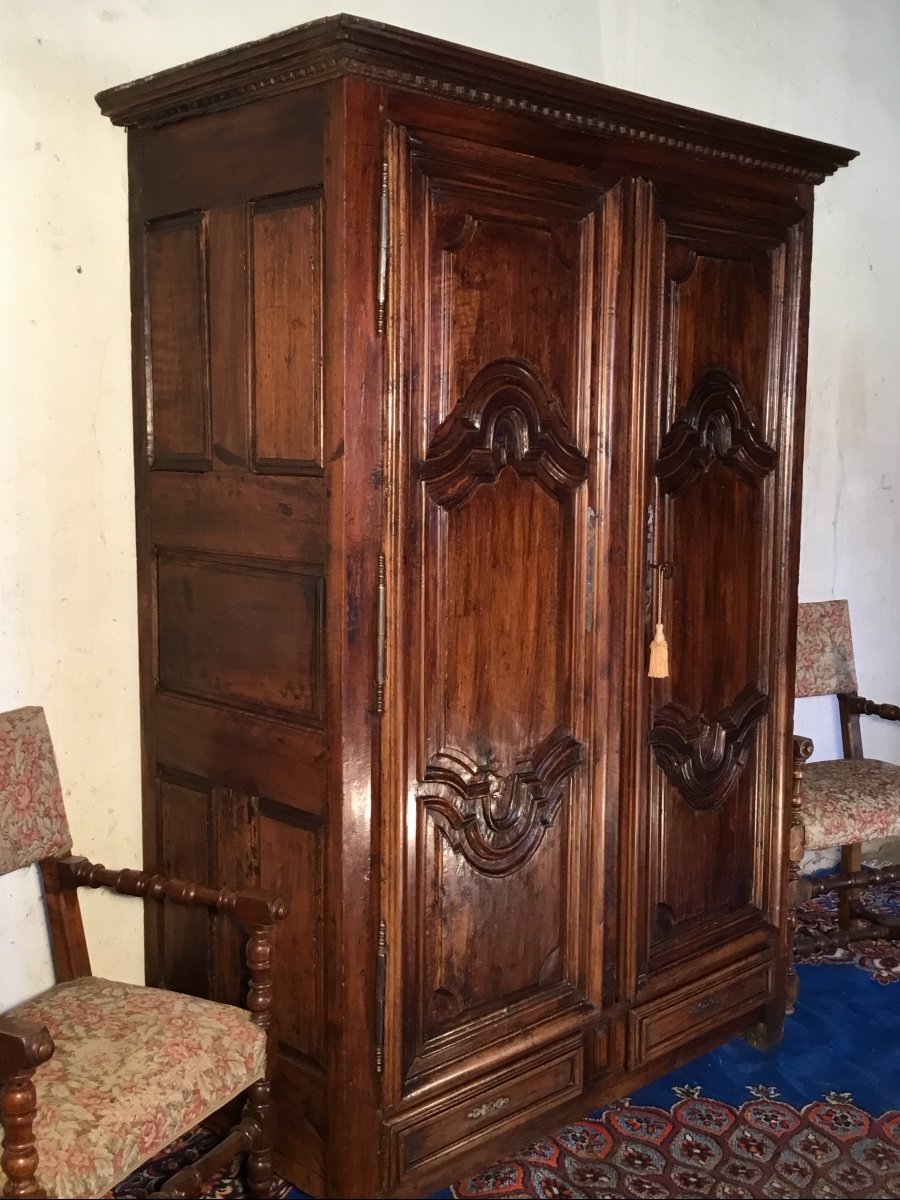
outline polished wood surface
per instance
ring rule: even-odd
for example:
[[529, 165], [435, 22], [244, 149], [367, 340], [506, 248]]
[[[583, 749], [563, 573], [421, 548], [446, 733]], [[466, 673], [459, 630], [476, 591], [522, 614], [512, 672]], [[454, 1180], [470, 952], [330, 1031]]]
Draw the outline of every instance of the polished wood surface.
[[[785, 1014], [792, 673], [813, 187], [854, 153], [668, 105], [350, 17], [335, 17], [101, 94], [101, 109], [129, 129], [135, 329], [135, 410], [147, 868], [251, 876], [291, 895], [291, 915], [279, 934], [281, 1170], [313, 1195], [416, 1195], [474, 1168], [576, 1109], [622, 1093], [716, 1041], [758, 1025], [771, 1042]], [[216, 926], [149, 925], [150, 976], [220, 995], [232, 949]], [[670, 643], [671, 676], [645, 677], [658, 600]], [[655, 562], [675, 566], [655, 590]]]

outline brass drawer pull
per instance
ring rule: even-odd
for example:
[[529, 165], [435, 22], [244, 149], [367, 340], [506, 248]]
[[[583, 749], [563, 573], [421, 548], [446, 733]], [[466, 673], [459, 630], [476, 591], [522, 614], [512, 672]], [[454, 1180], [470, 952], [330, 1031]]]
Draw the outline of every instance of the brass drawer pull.
[[501, 1109], [510, 1103], [510, 1096], [503, 1096], [492, 1101], [483, 1103], [470, 1110], [467, 1114], [467, 1119], [472, 1120], [476, 1120], [488, 1115]]
[[716, 1007], [718, 1000], [715, 995], [709, 994], [696, 1002], [693, 1007], [694, 1013], [699, 1014], [705, 1013], [710, 1011]]

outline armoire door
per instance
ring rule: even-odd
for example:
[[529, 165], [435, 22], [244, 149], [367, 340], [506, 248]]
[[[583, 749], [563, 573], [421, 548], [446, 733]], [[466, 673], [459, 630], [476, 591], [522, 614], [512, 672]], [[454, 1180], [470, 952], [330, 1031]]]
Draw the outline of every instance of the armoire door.
[[[615, 522], [607, 468], [610, 364], [593, 347], [614, 345], [625, 186], [606, 191], [586, 170], [429, 131], [395, 127], [390, 134], [392, 363], [386, 444], [397, 507], [386, 515], [397, 540], [388, 545], [391, 665], [385, 731], [388, 824], [399, 833], [386, 852], [396, 868], [398, 908], [387, 934], [401, 954], [395, 985], [403, 1020], [388, 1028], [388, 1093], [398, 1097], [439, 1080], [477, 1052], [480, 1070], [581, 1027], [585, 1012], [602, 1005], [604, 905], [603, 834], [606, 753], [613, 722], [594, 716], [607, 672], [606, 550]], [[580, 1088], [581, 1050], [573, 1054], [569, 1091]]]
[[[780, 900], [778, 881], [790, 698], [786, 692], [782, 649], [788, 642], [791, 517], [795, 451], [793, 436], [798, 356], [797, 321], [803, 299], [804, 237], [800, 210], [737, 194], [694, 196], [689, 202], [674, 188], [641, 186], [637, 210], [647, 231], [647, 318], [661, 349], [651, 390], [647, 462], [651, 483], [648, 541], [647, 633], [661, 613], [669, 644], [669, 678], [648, 681], [644, 755], [647, 773], [638, 843], [640, 919], [637, 923], [637, 982], [702, 961], [707, 972], [756, 932], [759, 960], [748, 960], [746, 985], [726, 985], [723, 1001], [706, 1000], [707, 1020], [721, 1020], [731, 1002], [748, 1009], [772, 988], [771, 964]], [[676, 1036], [697, 1035], [696, 1013]]]

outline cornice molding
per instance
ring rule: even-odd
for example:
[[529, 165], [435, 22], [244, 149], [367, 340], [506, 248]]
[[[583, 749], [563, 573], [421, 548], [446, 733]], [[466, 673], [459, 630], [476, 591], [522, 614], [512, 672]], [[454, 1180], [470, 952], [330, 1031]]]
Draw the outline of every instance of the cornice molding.
[[401, 89], [454, 99], [484, 108], [519, 113], [559, 126], [617, 140], [653, 143], [686, 154], [723, 161], [816, 184], [856, 156], [854, 151], [679, 106], [342, 13], [99, 93], [96, 99], [104, 115], [120, 126], [152, 126], [249, 103], [263, 95], [277, 94], [349, 74]]

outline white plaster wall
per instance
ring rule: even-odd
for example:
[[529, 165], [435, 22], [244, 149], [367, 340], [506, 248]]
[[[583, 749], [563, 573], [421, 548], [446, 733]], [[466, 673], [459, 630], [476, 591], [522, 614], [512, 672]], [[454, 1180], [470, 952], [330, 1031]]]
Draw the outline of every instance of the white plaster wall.
[[[124, 135], [101, 118], [91, 98], [98, 89], [332, 12], [327, 3], [280, 0], [4, 0], [0, 47], [0, 251], [3, 255], [0, 322], [0, 707], [44, 703], [54, 732], [77, 847], [113, 865], [139, 860], [138, 755]], [[894, 394], [900, 366], [894, 281], [900, 277], [900, 228], [893, 212], [900, 175], [900, 71], [900, 3], [889, 0], [559, 0], [551, 5], [529, 0], [347, 0], [358, 13], [686, 104], [858, 148], [862, 157], [819, 190], [810, 336], [808, 447], [800, 598], [850, 597], [862, 690], [880, 700], [900, 694], [900, 642], [894, 617], [900, 579], [900, 521], [898, 517], [900, 409]], [[129, 901], [89, 897], [88, 923], [96, 970], [131, 979], [141, 976], [141, 919]], [[26, 971], [0, 979], [0, 1001], [35, 990], [48, 977], [45, 952], [29, 949]], [[20, 925], [35, 906], [31, 897], [0, 895], [4, 942], [21, 942]], [[870, 752], [900, 762], [900, 727], [866, 731]], [[825, 752], [834, 753], [833, 729], [814, 705], [801, 719]]]

